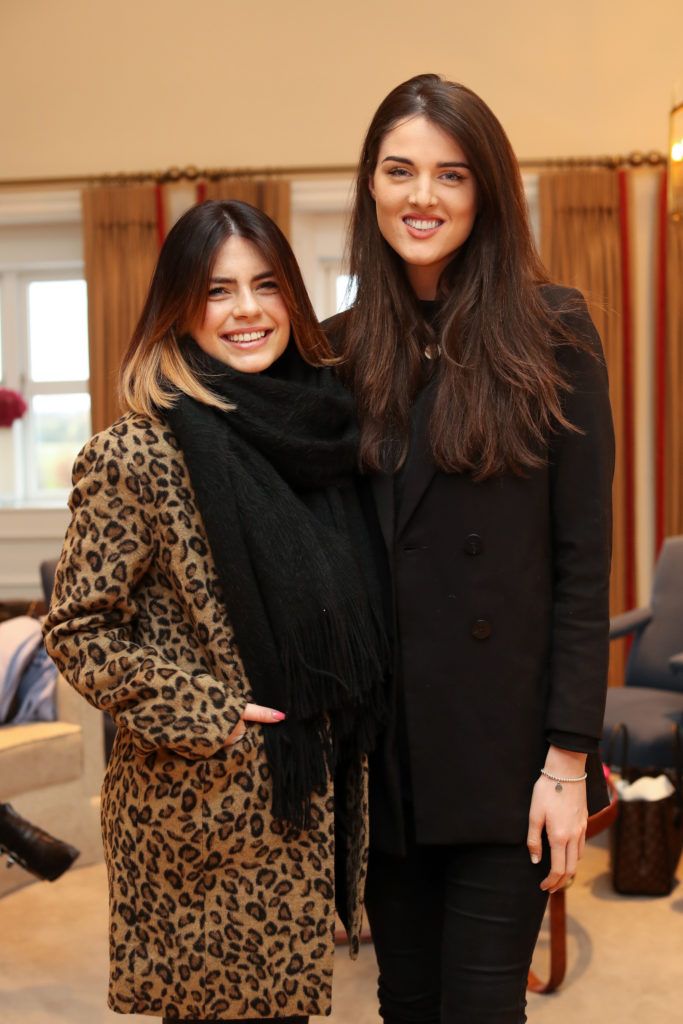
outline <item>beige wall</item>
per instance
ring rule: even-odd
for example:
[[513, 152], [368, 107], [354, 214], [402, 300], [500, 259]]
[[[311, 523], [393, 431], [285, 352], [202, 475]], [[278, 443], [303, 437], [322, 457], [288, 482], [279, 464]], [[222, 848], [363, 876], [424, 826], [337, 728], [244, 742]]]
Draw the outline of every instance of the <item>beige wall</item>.
[[4, 178], [162, 168], [172, 164], [214, 166], [349, 163], [355, 160], [362, 132], [376, 103], [394, 84], [415, 73], [432, 69], [464, 82], [482, 94], [503, 121], [520, 156], [597, 154], [666, 147], [667, 113], [676, 81], [683, 81], [683, 3], [679, 0], [580, 0], [541, 3], [530, 0], [478, 0], [463, 4], [448, 0], [194, 0], [0, 0], [0, 176]]

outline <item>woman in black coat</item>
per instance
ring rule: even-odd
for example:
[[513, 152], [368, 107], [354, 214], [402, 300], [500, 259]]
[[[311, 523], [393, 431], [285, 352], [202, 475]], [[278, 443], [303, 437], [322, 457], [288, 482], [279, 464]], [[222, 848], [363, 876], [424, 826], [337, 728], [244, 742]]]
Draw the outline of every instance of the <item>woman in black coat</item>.
[[394, 718], [371, 768], [371, 852], [366, 902], [379, 962], [381, 1012], [385, 1022], [524, 1022], [526, 976], [548, 896], [573, 876], [584, 845], [587, 816], [604, 806], [607, 792], [597, 756], [606, 687], [613, 438], [605, 365], [599, 340], [580, 293], [550, 284], [534, 249], [518, 165], [502, 127], [482, 100], [467, 88], [424, 74], [398, 86], [381, 104], [368, 130], [361, 157], [351, 235], [351, 272], [358, 285], [353, 307], [326, 324], [359, 405], [362, 461], [371, 478], [388, 559], [387, 600], [393, 609], [396, 655]]

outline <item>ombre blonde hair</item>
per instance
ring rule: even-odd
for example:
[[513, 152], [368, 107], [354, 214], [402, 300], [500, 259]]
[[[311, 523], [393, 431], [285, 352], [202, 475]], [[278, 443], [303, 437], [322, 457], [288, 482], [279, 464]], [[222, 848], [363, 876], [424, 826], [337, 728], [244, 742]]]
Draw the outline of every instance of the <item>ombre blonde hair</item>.
[[283, 233], [265, 213], [242, 201], [209, 201], [193, 206], [180, 218], [169, 233], [162, 247], [142, 312], [123, 360], [119, 378], [119, 399], [124, 410], [150, 415], [171, 407], [180, 392], [208, 405], [227, 411], [233, 407], [210, 389], [210, 381], [202, 381], [185, 357], [184, 350], [191, 341], [192, 330], [203, 320], [213, 267], [220, 248], [229, 237], [238, 236], [254, 243], [272, 270], [289, 315], [294, 342], [305, 361], [314, 366], [332, 365], [336, 360], [316, 318], [294, 255]]

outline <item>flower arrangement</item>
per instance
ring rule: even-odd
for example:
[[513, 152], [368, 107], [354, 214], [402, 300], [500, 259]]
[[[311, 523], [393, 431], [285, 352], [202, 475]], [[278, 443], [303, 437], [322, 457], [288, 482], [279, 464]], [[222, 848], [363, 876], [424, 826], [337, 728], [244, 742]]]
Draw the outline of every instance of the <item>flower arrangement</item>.
[[0, 387], [0, 427], [11, 427], [15, 420], [21, 418], [27, 410], [27, 405], [20, 393], [11, 389], [4, 387]]

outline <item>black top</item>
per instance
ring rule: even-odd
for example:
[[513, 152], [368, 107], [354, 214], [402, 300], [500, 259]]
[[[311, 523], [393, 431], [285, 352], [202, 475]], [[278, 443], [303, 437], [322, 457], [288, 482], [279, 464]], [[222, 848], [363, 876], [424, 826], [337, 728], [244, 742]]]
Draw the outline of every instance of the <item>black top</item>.
[[[590, 736], [558, 730], [550, 730], [546, 733], [549, 744], [567, 750], [588, 754], [596, 754], [599, 747], [599, 740]], [[435, 327], [442, 305], [439, 300], [419, 300], [419, 305], [425, 320], [431, 327]], [[394, 500], [397, 513], [400, 505], [405, 475], [406, 460], [394, 475]], [[399, 750], [400, 759], [403, 766], [402, 777], [407, 777], [409, 759], [407, 750], [401, 742]], [[430, 377], [429, 366], [427, 366], [422, 387], [416, 397], [416, 403], [426, 399], [430, 404], [431, 395], [422, 395]], [[412, 448], [415, 434], [415, 405], [413, 411], [413, 427], [409, 444]], [[398, 717], [399, 723], [404, 722], [405, 712], [402, 699]], [[398, 735], [405, 739], [405, 731], [402, 727]], [[428, 359], [438, 359], [438, 353], [433, 353]]]
[[[396, 733], [396, 771], [400, 780], [400, 793], [405, 809], [404, 819], [412, 832], [414, 808], [410, 764], [410, 753], [405, 698], [405, 688], [401, 666], [401, 659], [397, 657], [395, 668], [395, 685], [394, 689]], [[424, 377], [413, 406], [411, 435], [406, 459], [393, 475], [395, 517], [394, 522], [399, 520], [407, 466], [410, 461], [414, 470], [416, 422], [416, 411], [420, 405], [425, 405], [427, 417], [433, 400], [433, 389], [428, 387], [430, 380], [435, 382], [434, 375], [430, 372], [434, 367], [432, 360], [438, 359], [438, 352], [426, 357]], [[564, 749], [587, 754], [597, 754], [600, 741], [594, 737], [557, 730], [547, 730], [546, 735], [548, 744]], [[442, 305], [438, 300], [419, 300], [420, 307], [426, 321], [434, 328]], [[394, 629], [399, 648], [401, 623], [395, 618]], [[393, 604], [393, 594], [386, 599]]]
[[[520, 477], [509, 473], [476, 482], [469, 473], [442, 473], [432, 461], [428, 437], [430, 387], [423, 388], [414, 404], [409, 455], [400, 477], [400, 495], [391, 474], [375, 474], [372, 487], [391, 573], [390, 589], [398, 628], [395, 710], [406, 710], [402, 721], [396, 715], [371, 766], [371, 836], [374, 846], [396, 854], [405, 848], [405, 771], [400, 774], [401, 755], [408, 753], [415, 834], [418, 843], [518, 843], [526, 841], [530, 797], [550, 744], [581, 750], [595, 749], [602, 731], [608, 658], [611, 495], [614, 447], [606, 373], [599, 339], [579, 293], [548, 285], [542, 293], [550, 308], [561, 308], [563, 322], [586, 346], [558, 345], [557, 359], [572, 388], [563, 396], [566, 416], [580, 430], [556, 432], [549, 441], [547, 463]], [[594, 813], [608, 803], [605, 782], [597, 754], [588, 753], [588, 813]], [[341, 351], [347, 314], [338, 315], [325, 325], [334, 347]]]

